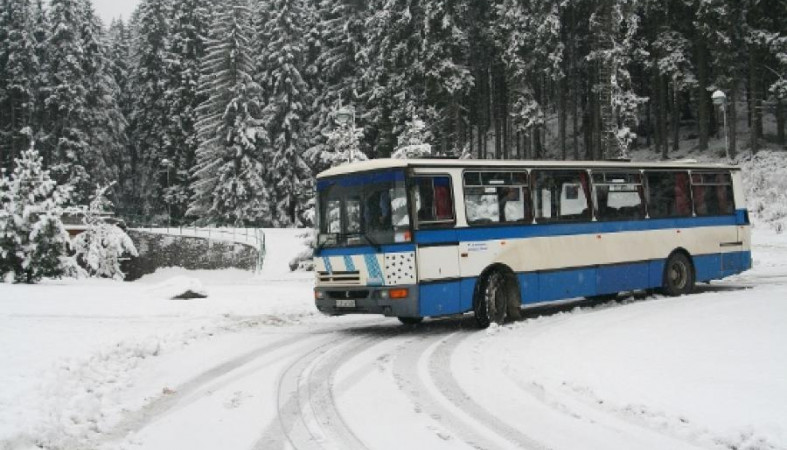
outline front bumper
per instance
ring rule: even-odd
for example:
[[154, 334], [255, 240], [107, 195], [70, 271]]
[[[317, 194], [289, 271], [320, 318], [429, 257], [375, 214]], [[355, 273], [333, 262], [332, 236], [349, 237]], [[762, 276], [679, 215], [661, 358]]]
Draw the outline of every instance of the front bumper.
[[[392, 317], [420, 317], [419, 310], [418, 290], [416, 285], [395, 286], [396, 289], [407, 288], [409, 294], [406, 298], [393, 299], [382, 295], [383, 291], [389, 291], [391, 288], [364, 286], [342, 287], [331, 286], [327, 287], [315, 287], [315, 293], [319, 293], [315, 301], [317, 309], [324, 314], [329, 315], [364, 314], [380, 314]], [[344, 306], [351, 303], [353, 306]], [[353, 300], [353, 303], [346, 300]]]

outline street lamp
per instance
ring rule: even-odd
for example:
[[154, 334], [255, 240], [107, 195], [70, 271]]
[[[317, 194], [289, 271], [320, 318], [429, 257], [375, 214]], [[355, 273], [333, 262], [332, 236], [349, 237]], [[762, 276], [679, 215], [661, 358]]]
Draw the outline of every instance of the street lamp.
[[352, 162], [354, 159], [354, 148], [355, 126], [355, 110], [351, 107], [342, 107], [335, 113], [335, 120], [345, 131], [349, 127], [351, 143], [348, 158], [348, 162]]
[[167, 195], [169, 190], [170, 184], [170, 169], [171, 161], [166, 158], [161, 160], [161, 165], [165, 168], [166, 174], [167, 186], [167, 193], [165, 193], [164, 198], [167, 208], [168, 217], [167, 228], [169, 228], [171, 224], [171, 219], [170, 204]]
[[727, 98], [723, 91], [717, 90], [712, 93], [712, 98], [713, 104], [722, 108], [723, 116], [724, 129], [725, 139], [725, 153], [728, 160], [730, 159], [729, 144], [727, 118], [727, 110], [726, 108]]

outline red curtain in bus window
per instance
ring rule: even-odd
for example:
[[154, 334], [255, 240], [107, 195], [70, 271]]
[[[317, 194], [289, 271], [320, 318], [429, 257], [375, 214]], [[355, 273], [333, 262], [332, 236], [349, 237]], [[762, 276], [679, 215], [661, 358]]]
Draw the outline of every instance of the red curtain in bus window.
[[436, 220], [450, 220], [453, 218], [451, 194], [450, 189], [450, 185], [447, 179], [436, 178], [435, 181], [434, 192], [434, 196], [436, 215]]
[[675, 199], [676, 213], [680, 216], [689, 216], [692, 214], [690, 190], [688, 173], [682, 172], [678, 172], [675, 176]]
[[586, 200], [586, 205], [588, 209], [582, 214], [592, 218], [592, 205], [590, 189], [589, 181], [589, 177], [586, 171], [582, 171], [579, 175], [580, 183], [584, 192]]

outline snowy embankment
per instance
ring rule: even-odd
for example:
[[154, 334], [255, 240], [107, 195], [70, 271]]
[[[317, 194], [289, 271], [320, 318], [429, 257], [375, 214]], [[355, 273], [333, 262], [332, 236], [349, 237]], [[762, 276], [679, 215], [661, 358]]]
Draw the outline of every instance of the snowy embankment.
[[[613, 448], [787, 448], [787, 303], [787, 234], [777, 234], [779, 218], [769, 217], [771, 191], [750, 187], [750, 204], [767, 206], [754, 216], [754, 270], [709, 286], [701, 285], [697, 294], [679, 298], [633, 298], [598, 306], [529, 313], [530, 319], [485, 331], [470, 330], [460, 318], [427, 321], [420, 327], [403, 327], [394, 319], [360, 316], [327, 319], [313, 309], [312, 273], [290, 273], [286, 263], [302, 249], [296, 230], [267, 230], [268, 255], [262, 275], [232, 270], [199, 273], [167, 268], [133, 283], [93, 280], [48, 282], [34, 286], [0, 284], [0, 444], [0, 449], [171, 448], [209, 449], [280, 448], [292, 445], [350, 448], [357, 442], [368, 448]], [[787, 170], [787, 159], [778, 154], [751, 165], [761, 174], [746, 172], [747, 181]], [[170, 300], [175, 288], [187, 286], [206, 290], [207, 299]]]

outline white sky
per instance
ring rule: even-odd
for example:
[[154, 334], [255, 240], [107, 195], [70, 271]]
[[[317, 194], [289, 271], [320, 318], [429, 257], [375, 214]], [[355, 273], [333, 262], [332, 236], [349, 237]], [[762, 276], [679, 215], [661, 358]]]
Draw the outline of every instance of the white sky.
[[97, 14], [102, 20], [105, 26], [109, 25], [112, 19], [122, 16], [124, 20], [128, 20], [131, 14], [140, 1], [141, 0], [92, 0]]

